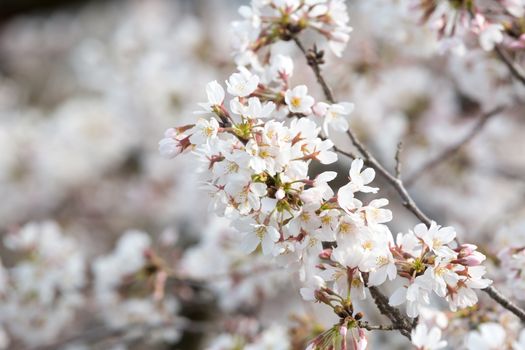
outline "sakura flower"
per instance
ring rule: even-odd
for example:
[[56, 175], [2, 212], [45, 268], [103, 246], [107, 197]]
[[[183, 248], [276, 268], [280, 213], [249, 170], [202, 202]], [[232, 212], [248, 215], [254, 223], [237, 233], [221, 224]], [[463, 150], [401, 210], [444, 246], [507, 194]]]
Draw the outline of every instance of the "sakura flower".
[[340, 245], [333, 250], [331, 255], [331, 259], [345, 267], [354, 268], [358, 267], [361, 263], [364, 256], [364, 252], [362, 248], [358, 245], [353, 243], [351, 239], [342, 240]]
[[253, 210], [259, 210], [261, 203], [260, 198], [266, 194], [266, 185], [262, 183], [258, 183], [250, 181], [240, 174], [238, 174], [231, 178], [224, 188], [225, 192], [229, 194], [232, 198], [232, 205], [236, 207], [239, 212], [244, 215], [249, 213]]
[[191, 131], [193, 132], [189, 139], [192, 144], [202, 144], [207, 143], [217, 137], [219, 127], [219, 123], [215, 118], [211, 118], [208, 120], [200, 117], [195, 126]]
[[476, 21], [479, 27], [479, 42], [482, 48], [486, 51], [492, 51], [496, 45], [503, 41], [503, 34], [502, 32], [504, 29], [503, 25], [496, 23], [488, 23], [482, 15], [478, 14], [476, 17]]
[[259, 83], [259, 76], [252, 74], [249, 70], [242, 66], [238, 67], [239, 72], [231, 75], [228, 81], [226, 81], [227, 89], [228, 93], [232, 95], [240, 97], [244, 97], [250, 95], [257, 87]]
[[331, 105], [321, 102], [314, 106], [314, 112], [323, 116], [323, 130], [327, 136], [329, 133], [329, 128], [340, 132], [344, 132], [348, 130], [349, 126], [347, 118], [351, 113], [354, 109], [354, 104], [346, 102], [339, 103]]
[[429, 249], [439, 256], [444, 257], [451, 258], [456, 256], [456, 253], [450, 248], [446, 245], [453, 241], [456, 236], [456, 233], [453, 227], [442, 227], [438, 225], [432, 220], [430, 227], [428, 227], [424, 224], [420, 223], [414, 227], [414, 232], [416, 236], [423, 240], [425, 244], [429, 247]]
[[[464, 277], [458, 282], [457, 287], [449, 290], [446, 298], [449, 303], [450, 309], [454, 311], [459, 308], [464, 308], [472, 306], [476, 304], [479, 299], [473, 289], [482, 289], [486, 288], [492, 284], [491, 280], [483, 278], [486, 272], [486, 268], [483, 266], [474, 266], [472, 267], [465, 267], [465, 273], [461, 273], [460, 276]], [[462, 276], [466, 274], [466, 277]]]
[[[216, 80], [209, 82], [206, 86], [206, 92], [208, 101], [203, 103], [199, 103], [197, 104], [203, 108], [203, 112], [213, 112], [215, 108], [220, 108], [224, 100], [225, 95], [224, 90], [220, 84]], [[195, 113], [201, 113], [200, 111]]]
[[186, 150], [191, 146], [191, 142], [189, 140], [189, 136], [185, 134], [180, 132], [173, 128], [169, 128], [171, 129], [167, 129], [164, 135], [165, 137], [159, 141], [159, 152], [163, 157], [168, 158], [173, 158], [180, 154]]
[[462, 244], [458, 249], [458, 254], [457, 258], [459, 263], [466, 266], [476, 266], [481, 264], [486, 258], [486, 256], [476, 250], [477, 246], [470, 244]]
[[350, 183], [352, 187], [353, 192], [359, 192], [357, 191], [368, 193], [375, 193], [379, 190], [377, 188], [366, 186], [366, 185], [373, 181], [375, 177], [375, 170], [372, 168], [366, 168], [365, 170], [361, 171], [364, 165], [364, 161], [359, 158], [352, 161], [351, 167], [349, 173]]
[[314, 104], [314, 100], [312, 96], [307, 95], [308, 91], [307, 87], [304, 85], [299, 85], [292, 89], [286, 91], [285, 96], [285, 101], [289, 109], [291, 113], [311, 114], [311, 108]]
[[329, 209], [327, 210], [322, 210], [319, 215], [321, 222], [321, 226], [318, 235], [321, 236], [324, 241], [333, 241], [336, 239], [335, 235], [337, 227], [339, 223], [340, 213], [337, 209]]
[[518, 341], [513, 344], [513, 350], [525, 350], [525, 330], [522, 330], [519, 335]]
[[368, 285], [373, 286], [377, 286], [383, 284], [387, 278], [390, 280], [394, 280], [397, 275], [397, 268], [395, 264], [395, 261], [390, 251], [386, 250], [374, 250], [367, 259], [367, 264], [366, 262], [367, 269], [371, 269], [369, 276]]
[[312, 232], [320, 226], [321, 221], [315, 211], [317, 209], [314, 207], [303, 207], [299, 213], [295, 214], [295, 218], [292, 219], [289, 224], [289, 230], [293, 232], [297, 232], [297, 235], [302, 229], [306, 232]]
[[260, 244], [264, 255], [269, 255], [273, 253], [275, 244], [279, 239], [280, 235], [276, 228], [270, 225], [259, 224], [252, 220], [239, 225], [238, 228], [244, 235], [241, 245], [241, 249], [247, 254], [252, 253]]
[[234, 113], [241, 115], [246, 118], [255, 120], [258, 119], [265, 119], [269, 117], [275, 109], [275, 105], [273, 102], [269, 102], [262, 104], [259, 98], [253, 97], [248, 99], [248, 106], [246, 106], [237, 99], [232, 100], [231, 104], [231, 108]]
[[337, 57], [341, 57], [346, 46], [350, 38], [350, 34], [351, 30], [350, 28], [342, 28], [329, 34], [330, 39], [328, 43], [331, 50]]
[[316, 292], [322, 288], [326, 287], [326, 284], [324, 280], [320, 277], [316, 275], [315, 275], [308, 281], [307, 286], [300, 289], [300, 293], [303, 299], [307, 301], [313, 301], [317, 300], [316, 296]]
[[434, 291], [437, 295], [441, 297], [445, 297], [447, 293], [447, 286], [455, 286], [460, 279], [458, 275], [454, 270], [458, 271], [462, 269], [462, 267], [452, 267], [446, 262], [442, 262], [438, 260], [435, 267], [428, 267], [425, 272], [425, 274], [432, 283], [432, 287]]
[[417, 350], [436, 350], [444, 348], [447, 344], [447, 341], [441, 339], [441, 330], [437, 327], [433, 327], [429, 330], [425, 323], [421, 323], [411, 332], [411, 343], [415, 346]]
[[319, 203], [319, 207], [322, 201], [330, 199], [334, 194], [332, 189], [327, 183], [331, 181], [337, 176], [337, 173], [332, 171], [328, 171], [320, 174], [315, 178], [312, 182], [313, 187], [306, 190], [300, 196], [303, 201], [310, 203]]
[[294, 67], [293, 61], [290, 57], [279, 54], [271, 57], [270, 62], [270, 67], [268, 71], [271, 80], [275, 80], [280, 79], [286, 81], [292, 76]]
[[523, 0], [502, 0], [503, 6], [505, 6], [506, 10], [513, 16], [517, 18], [522, 18], [525, 14], [525, 1]]
[[347, 184], [339, 189], [337, 195], [337, 203], [346, 213], [351, 214], [362, 204], [354, 197], [354, 192], [351, 185]]
[[371, 201], [368, 206], [363, 206], [360, 210], [364, 212], [366, 221], [370, 226], [388, 222], [392, 220], [392, 212], [387, 209], [382, 209], [382, 207], [388, 205], [389, 201], [386, 199], [382, 198], [380, 199], [376, 199]]
[[303, 147], [306, 153], [305, 158], [318, 160], [322, 164], [330, 164], [336, 162], [338, 158], [336, 152], [332, 151], [334, 143], [330, 140], [322, 140], [318, 138], [313, 140], [308, 144]]
[[430, 296], [431, 286], [427, 276], [418, 276], [407, 288], [403, 287], [398, 288], [391, 296], [388, 303], [393, 306], [397, 306], [406, 302], [407, 306], [407, 315], [412, 318], [417, 317], [420, 309], [430, 304]]
[[498, 350], [506, 348], [505, 344], [507, 335], [504, 328], [499, 324], [490, 322], [481, 324], [478, 331], [473, 331], [468, 334], [465, 340], [465, 345], [468, 350]]

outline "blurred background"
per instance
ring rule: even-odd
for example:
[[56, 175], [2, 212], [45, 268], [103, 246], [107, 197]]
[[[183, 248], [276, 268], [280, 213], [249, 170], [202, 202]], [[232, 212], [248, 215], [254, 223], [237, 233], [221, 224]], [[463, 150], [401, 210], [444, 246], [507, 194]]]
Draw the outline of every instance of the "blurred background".
[[[157, 144], [166, 128], [193, 121], [196, 102], [205, 100], [204, 84], [212, 80], [224, 81], [235, 69], [230, 42], [229, 25], [242, 1], [140, 0], [117, 1], [1, 0], [0, 7], [0, 262], [0, 348], [21, 349], [47, 348], [234, 349], [235, 342], [256, 344], [251, 349], [300, 349], [313, 326], [331, 320], [299, 301], [297, 278], [268, 267], [260, 256], [245, 257], [235, 249], [229, 224], [207, 215], [207, 197], [198, 187], [199, 177], [189, 156], [167, 161], [158, 155]], [[506, 66], [494, 56], [479, 49], [471, 49], [463, 56], [443, 55], [433, 33], [420, 26], [404, 1], [350, 1], [352, 37], [342, 61], [327, 53], [325, 72], [339, 99], [357, 104], [350, 124], [385, 164], [393, 166], [397, 142], [404, 141], [403, 173], [410, 178], [423, 164], [463, 139], [475, 127], [483, 113], [502, 106], [502, 112], [490, 118], [479, 133], [448, 160], [420, 176], [409, 189], [425, 211], [440, 222], [455, 226], [463, 239], [476, 243], [493, 259], [512, 237], [514, 245], [525, 245], [525, 130], [524, 87], [513, 81]], [[300, 53], [285, 43], [280, 49], [296, 58], [293, 85], [308, 84], [316, 97], [322, 97]], [[385, 185], [382, 194], [390, 199], [394, 217], [392, 232], [405, 231], [416, 222]], [[179, 277], [168, 279], [165, 296], [154, 295], [162, 278], [158, 272], [160, 260]], [[342, 135], [336, 136], [337, 145], [350, 149], [350, 143]], [[384, 349], [404, 348], [393, 336]], [[343, 161], [334, 168], [346, 175], [348, 165]], [[382, 334], [371, 340], [380, 348]]]

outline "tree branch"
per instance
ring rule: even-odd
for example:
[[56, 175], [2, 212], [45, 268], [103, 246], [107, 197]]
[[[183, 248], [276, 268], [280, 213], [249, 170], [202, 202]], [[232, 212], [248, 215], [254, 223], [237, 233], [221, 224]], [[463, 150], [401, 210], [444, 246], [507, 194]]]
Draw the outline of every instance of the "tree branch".
[[377, 330], [386, 331], [390, 331], [401, 330], [401, 326], [392, 324], [390, 325], [371, 325], [366, 321], [358, 321], [357, 324], [359, 328], [362, 328], [371, 331]]
[[316, 77], [318, 82], [322, 88], [324, 94], [327, 101], [331, 103], [335, 103], [335, 101], [331, 88], [329, 87], [321, 73], [320, 65], [320, 61], [322, 61], [322, 53], [318, 53], [316, 49], [310, 50], [306, 50], [300, 40], [295, 36], [293, 40], [305, 56], [307, 63], [312, 69]]
[[405, 186], [408, 187], [412, 186], [420, 177], [440, 164], [446, 161], [460, 150], [464, 146], [472, 140], [475, 136], [479, 134], [490, 118], [500, 113], [504, 108], [503, 106], [499, 106], [488, 112], [481, 115], [476, 123], [469, 133], [456, 143], [443, 150], [442, 152], [415, 171], [405, 180]]
[[500, 59], [508, 68], [513, 76], [519, 81], [523, 84], [525, 85], [525, 74], [519, 66], [510, 58], [508, 54], [501, 46], [497, 45], [496, 44], [495, 49], [495, 50], [497, 54]]
[[381, 293], [377, 287], [370, 287], [368, 288], [375, 303], [381, 313], [390, 319], [392, 323], [398, 326], [400, 333], [409, 339], [411, 339], [411, 334], [412, 326], [410, 321], [404, 316], [401, 313], [397, 308], [391, 306], [388, 301], [387, 297]]
[[399, 142], [397, 146], [397, 149], [395, 157], [395, 163], [396, 161], [395, 170], [395, 176], [397, 179], [401, 179], [401, 155], [403, 146], [402, 142]]
[[501, 306], [515, 314], [523, 322], [525, 322], [525, 311], [508, 299], [503, 295], [493, 286], [490, 286], [482, 290], [486, 293], [494, 300], [501, 305]]

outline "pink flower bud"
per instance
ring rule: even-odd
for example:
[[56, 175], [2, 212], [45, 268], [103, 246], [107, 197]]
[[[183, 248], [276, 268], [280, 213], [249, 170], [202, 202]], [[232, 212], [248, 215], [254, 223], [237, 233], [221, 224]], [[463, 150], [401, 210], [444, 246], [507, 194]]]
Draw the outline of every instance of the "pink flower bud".
[[330, 248], [326, 248], [328, 249], [324, 249], [319, 255], [319, 258], [322, 259], [326, 259], [326, 260], [330, 259], [332, 253], [332, 249]]
[[463, 265], [470, 266], [476, 266], [481, 264], [486, 258], [482, 253], [476, 251], [469, 255], [463, 258], [459, 259], [461, 264]]
[[476, 245], [470, 244], [463, 244], [456, 249], [456, 250], [458, 253], [458, 257], [461, 258], [462, 258], [471, 254], [476, 251], [477, 247]]
[[321, 102], [320, 103], [316, 103], [312, 108], [313, 113], [317, 116], [320, 117], [326, 116], [325, 115], [328, 109], [328, 104]]

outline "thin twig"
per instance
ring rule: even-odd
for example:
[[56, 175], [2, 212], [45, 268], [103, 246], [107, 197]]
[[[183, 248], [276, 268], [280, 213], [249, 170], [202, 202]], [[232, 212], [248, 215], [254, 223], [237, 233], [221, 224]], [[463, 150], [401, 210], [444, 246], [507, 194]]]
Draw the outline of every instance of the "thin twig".
[[510, 311], [520, 318], [522, 322], [525, 322], [525, 311], [508, 299], [500, 292], [493, 286], [490, 286], [482, 290], [486, 293], [494, 300], [500, 304], [501, 306]]
[[525, 85], [525, 74], [522, 70], [509, 56], [505, 50], [498, 45], [496, 45], [495, 50], [498, 56], [508, 68], [514, 77], [518, 80], [523, 84]]
[[415, 171], [404, 181], [406, 187], [412, 186], [420, 177], [440, 164], [447, 161], [450, 158], [482, 131], [489, 119], [504, 110], [504, 106], [499, 106], [488, 112], [481, 115], [474, 126], [469, 132], [469, 133], [456, 143], [445, 149], [442, 152]]
[[[353, 144], [361, 154], [366, 162], [378, 172], [385, 180], [391, 184], [398, 193], [404, 202], [404, 206], [409, 210], [422, 222], [429, 226], [432, 222], [428, 216], [426, 216], [416, 204], [406, 189], [402, 181], [394, 176], [379, 163], [368, 150], [359, 140], [349, 127], [347, 133]], [[502, 306], [513, 313], [525, 323], [525, 311], [517, 306], [491, 286], [482, 290]], [[380, 311], [392, 320], [396, 318], [394, 310], [399, 314], [399, 310], [390, 306], [386, 297], [379, 292], [375, 287], [370, 287], [369, 290], [378, 297], [374, 299]], [[330, 88], [324, 89], [328, 86], [321, 73], [318, 62], [314, 62], [308, 61], [309, 64], [322, 87], [326, 98], [330, 103], [335, 103]], [[308, 59], [306, 51], [298, 38], [293, 39]], [[410, 338], [410, 333], [406, 334], [407, 330], [400, 330], [402, 334]], [[523, 81], [525, 84], [525, 77]]]
[[401, 179], [401, 156], [403, 144], [402, 142], [399, 142], [397, 146], [397, 149], [395, 157], [395, 163], [396, 161], [395, 170], [395, 176], [397, 179]]
[[315, 54], [315, 50], [313, 51], [314, 55], [309, 55], [309, 52], [305, 48], [301, 42], [297, 37], [293, 37], [296, 44], [305, 56], [308, 64], [312, 69], [316, 77], [318, 82], [322, 88], [324, 94], [327, 101], [331, 103], [335, 103], [335, 101], [331, 88], [329, 87], [321, 73], [319, 62]]
[[357, 324], [359, 328], [362, 328], [371, 331], [376, 330], [387, 331], [391, 331], [400, 330], [402, 326], [393, 324], [389, 325], [371, 325], [366, 321], [358, 321]]

